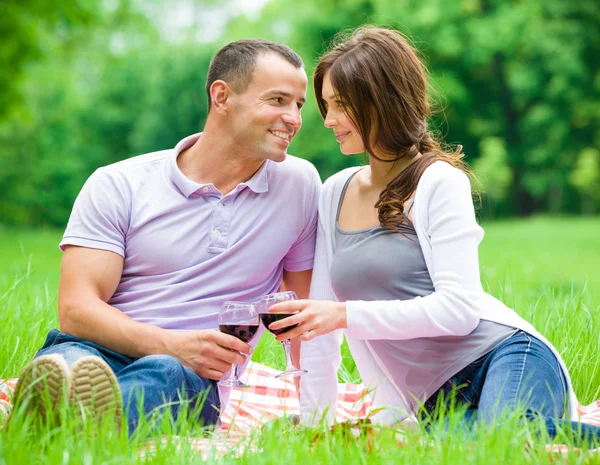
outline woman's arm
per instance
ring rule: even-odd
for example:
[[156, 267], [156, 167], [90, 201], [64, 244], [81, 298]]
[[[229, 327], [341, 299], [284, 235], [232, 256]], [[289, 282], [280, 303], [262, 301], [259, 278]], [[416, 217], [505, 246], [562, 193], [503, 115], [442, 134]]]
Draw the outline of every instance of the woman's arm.
[[[346, 327], [348, 336], [358, 339], [371, 340], [377, 339], [400, 340], [422, 337], [457, 336], [469, 334], [478, 326], [480, 315], [478, 299], [482, 294], [477, 249], [482, 237], [482, 230], [476, 222], [469, 180], [460, 170], [452, 169], [443, 171], [443, 176], [434, 179], [428, 204], [419, 206], [427, 209], [428, 226], [427, 231], [431, 244], [431, 261], [430, 272], [435, 291], [430, 295], [409, 300], [375, 301], [346, 301], [345, 309], [336, 303], [307, 301], [290, 302], [278, 305], [275, 311], [301, 311], [286, 321], [287, 326], [299, 322], [299, 326], [279, 337], [297, 337], [304, 342], [333, 330], [332, 321], [337, 329]], [[345, 319], [340, 317], [340, 312], [345, 313]]]

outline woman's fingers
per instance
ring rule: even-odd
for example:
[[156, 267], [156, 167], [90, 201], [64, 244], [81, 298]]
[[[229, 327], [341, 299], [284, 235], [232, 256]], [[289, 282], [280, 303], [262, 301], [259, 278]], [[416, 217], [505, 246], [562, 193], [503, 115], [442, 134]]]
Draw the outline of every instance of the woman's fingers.
[[269, 313], [293, 313], [297, 311], [301, 311], [309, 305], [310, 301], [308, 300], [297, 300], [293, 301], [288, 301], [279, 303], [274, 305], [269, 308]]
[[298, 340], [303, 341], [303, 342], [312, 340], [317, 334], [317, 332], [313, 330], [308, 330], [304, 332], [299, 336], [298, 335]]
[[308, 331], [308, 330], [305, 325], [300, 325], [286, 332], [282, 333], [277, 336], [276, 335], [276, 340], [281, 341], [296, 338], [300, 336], [304, 333]]
[[269, 325], [269, 329], [273, 330], [277, 330], [303, 323], [306, 316], [302, 313], [298, 313], [296, 314], [290, 314], [290, 316], [274, 322]]

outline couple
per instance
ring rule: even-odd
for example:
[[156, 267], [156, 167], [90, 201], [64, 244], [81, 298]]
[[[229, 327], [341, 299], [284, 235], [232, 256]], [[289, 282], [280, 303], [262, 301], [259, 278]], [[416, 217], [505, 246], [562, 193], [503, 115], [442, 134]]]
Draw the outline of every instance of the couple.
[[184, 400], [205, 402], [193, 420], [208, 425], [216, 423], [220, 404], [216, 384], [234, 364], [242, 364], [253, 347], [216, 330], [219, 305], [226, 300], [252, 301], [281, 287], [295, 292], [302, 300], [274, 305], [272, 311], [298, 313], [269, 326], [273, 329], [299, 325], [277, 337], [303, 343], [294, 360], [309, 372], [301, 380], [301, 411], [304, 424], [334, 417], [341, 338], [343, 329], [364, 383], [373, 390], [374, 406], [384, 408], [372, 420], [390, 424], [415, 416], [426, 421], [436, 417], [440, 404], [455, 397], [470, 418], [492, 423], [505, 411], [523, 408], [527, 418], [542, 418], [551, 437], [562, 427], [577, 429], [580, 438], [600, 438], [599, 430], [576, 423], [575, 398], [566, 368], [556, 350], [527, 322], [481, 289], [477, 250], [483, 234], [475, 219], [468, 169], [459, 151], [445, 152], [426, 126], [430, 115], [425, 68], [403, 36], [386, 28], [364, 27], [321, 57], [315, 72], [314, 89], [321, 114], [345, 154], [368, 153], [369, 165], [345, 170], [331, 177], [320, 190], [319, 176], [311, 163], [286, 155], [289, 144], [299, 130], [308, 80], [300, 57], [286, 46], [260, 40], [243, 40], [226, 45], [212, 60], [207, 77], [209, 112], [203, 133], [184, 138], [174, 149], [139, 156], [98, 170], [89, 178], [76, 201], [61, 247], [64, 251], [59, 292], [60, 332], [52, 329], [42, 349], [22, 373], [16, 394], [32, 412], [51, 418], [54, 411], [44, 411], [36, 378], [48, 379], [46, 394], [97, 412], [112, 408], [117, 419], [124, 405], [130, 434], [141, 418], [166, 408], [176, 418]]

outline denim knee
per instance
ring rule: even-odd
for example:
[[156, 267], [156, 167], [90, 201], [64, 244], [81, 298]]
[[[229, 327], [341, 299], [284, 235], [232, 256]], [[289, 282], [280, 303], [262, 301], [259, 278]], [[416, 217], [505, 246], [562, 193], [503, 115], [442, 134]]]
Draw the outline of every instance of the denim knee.
[[34, 357], [35, 358], [45, 355], [56, 354], [62, 355], [67, 363], [70, 368], [76, 361], [85, 356], [93, 355], [97, 356], [101, 356], [100, 352], [96, 349], [87, 345], [76, 342], [65, 342], [58, 344], [50, 345], [39, 350]]
[[169, 355], [161, 354], [147, 355], [137, 360], [135, 363], [137, 369], [152, 369], [161, 378], [168, 382], [174, 382], [177, 378], [181, 379], [185, 374], [184, 367], [178, 359]]

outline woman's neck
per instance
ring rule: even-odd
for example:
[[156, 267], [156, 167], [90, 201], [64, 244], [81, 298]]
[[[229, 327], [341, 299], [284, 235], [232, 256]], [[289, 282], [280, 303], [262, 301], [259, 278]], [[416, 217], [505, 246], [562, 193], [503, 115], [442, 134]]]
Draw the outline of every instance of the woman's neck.
[[391, 162], [380, 161], [374, 157], [369, 157], [369, 168], [370, 182], [373, 187], [381, 188], [381, 190], [386, 187], [388, 183], [398, 176], [401, 172], [423, 155], [419, 152], [414, 156], [406, 156], [398, 160]]

